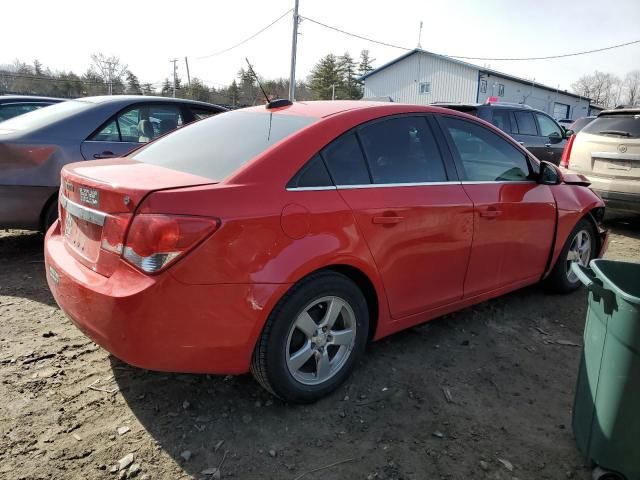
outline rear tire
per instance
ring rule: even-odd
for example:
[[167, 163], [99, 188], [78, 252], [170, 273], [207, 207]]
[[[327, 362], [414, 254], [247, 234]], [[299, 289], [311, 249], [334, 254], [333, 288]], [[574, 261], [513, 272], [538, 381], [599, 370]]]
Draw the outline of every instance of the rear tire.
[[598, 250], [598, 240], [594, 226], [591, 222], [583, 218], [576, 225], [570, 234], [564, 246], [559, 255], [555, 265], [548, 277], [545, 280], [545, 285], [549, 290], [560, 293], [568, 293], [576, 290], [581, 284], [580, 280], [573, 273], [570, 268], [571, 262], [576, 261], [584, 266], [588, 266], [590, 260], [594, 258]]
[[366, 300], [359, 288], [348, 277], [335, 272], [325, 271], [310, 275], [292, 287], [278, 303], [270, 315], [254, 351], [251, 367], [252, 374], [263, 387], [282, 400], [299, 403], [310, 403], [322, 398], [337, 388], [350, 374], [364, 351], [368, 335], [369, 320]]

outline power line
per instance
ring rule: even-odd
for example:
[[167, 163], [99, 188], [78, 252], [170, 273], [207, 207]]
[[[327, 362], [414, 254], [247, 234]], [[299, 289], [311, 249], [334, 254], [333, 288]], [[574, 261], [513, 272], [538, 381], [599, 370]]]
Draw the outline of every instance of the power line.
[[245, 39], [240, 42], [220, 51], [207, 55], [196, 57], [196, 59], [203, 59], [212, 57], [220, 55], [238, 47], [246, 43], [259, 35], [281, 20], [290, 13], [292, 12], [292, 9], [289, 9], [269, 24], [258, 31], [249, 37]]
[[[557, 55], [534, 57], [506, 58], [481, 57], [461, 56], [457, 55], [437, 54], [439, 55], [451, 58], [467, 60], [492, 61], [520, 61], [543, 60], [563, 58], [583, 55], [605, 51], [640, 43], [640, 39], [628, 42], [596, 49], [570, 53]], [[409, 48], [377, 40], [367, 37], [349, 32], [327, 24], [318, 21], [308, 17], [301, 17], [306, 20], [321, 26], [338, 32], [346, 35], [377, 44], [406, 51], [411, 51], [415, 49]]]

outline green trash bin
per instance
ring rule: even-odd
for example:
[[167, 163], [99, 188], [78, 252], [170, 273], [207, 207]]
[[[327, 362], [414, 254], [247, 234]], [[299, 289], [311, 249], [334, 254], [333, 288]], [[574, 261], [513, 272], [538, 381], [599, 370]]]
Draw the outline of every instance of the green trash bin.
[[584, 343], [576, 390], [573, 412], [573, 431], [578, 448], [589, 465], [596, 468], [593, 478], [608, 479], [625, 478], [629, 480], [640, 480], [640, 264], [599, 259], [591, 260], [590, 268], [581, 267], [577, 262], [572, 265], [572, 269], [589, 290], [588, 309], [584, 334]]

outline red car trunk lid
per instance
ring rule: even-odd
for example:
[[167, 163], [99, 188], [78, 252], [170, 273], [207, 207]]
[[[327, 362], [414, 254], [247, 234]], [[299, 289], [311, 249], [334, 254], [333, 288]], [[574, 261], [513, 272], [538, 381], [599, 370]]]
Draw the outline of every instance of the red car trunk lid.
[[113, 272], [121, 255], [126, 232], [135, 211], [139, 204], [150, 192], [161, 190], [217, 183], [209, 179], [150, 164], [137, 162], [129, 159], [109, 159], [100, 161], [83, 162], [67, 165], [62, 169], [60, 196], [60, 226], [67, 248], [74, 257], [86, 266], [103, 275], [110, 276]]

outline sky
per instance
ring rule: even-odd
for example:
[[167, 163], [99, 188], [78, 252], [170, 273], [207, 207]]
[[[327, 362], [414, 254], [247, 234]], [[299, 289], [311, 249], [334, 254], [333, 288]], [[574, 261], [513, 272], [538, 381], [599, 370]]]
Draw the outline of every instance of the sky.
[[[293, 17], [289, 14], [260, 35], [239, 47], [218, 55], [210, 56], [247, 38], [293, 7], [294, 0], [247, 0], [243, 1], [195, 0], [140, 2], [129, 0], [111, 0], [107, 2], [67, 0], [21, 0], [3, 3], [0, 33], [0, 64], [12, 63], [16, 59], [29, 63], [36, 59], [53, 70], [71, 70], [82, 74], [89, 66], [92, 52], [118, 56], [145, 83], [158, 84], [172, 75], [171, 58], [178, 58], [178, 75], [186, 81], [184, 56], [188, 57], [191, 77], [198, 77], [214, 88], [229, 85], [248, 57], [258, 74], [266, 78], [289, 77]], [[576, 2], [541, 0], [396, 0], [389, 2], [370, 0], [300, 0], [300, 15], [367, 37], [408, 48], [417, 47], [420, 20], [424, 22], [421, 44], [423, 49], [440, 54], [485, 57], [525, 57], [554, 55], [593, 49], [640, 39], [640, 0], [583, 0]], [[475, 61], [471, 62], [562, 89], [569, 89], [570, 84], [582, 75], [598, 70], [613, 73], [622, 77], [630, 70], [640, 69], [640, 43], [610, 51], [563, 59], [541, 61]], [[346, 51], [357, 58], [361, 50], [368, 49], [377, 67], [401, 55], [405, 51], [346, 36], [303, 19], [299, 27], [297, 77], [304, 80], [321, 57], [329, 53], [340, 55]]]

